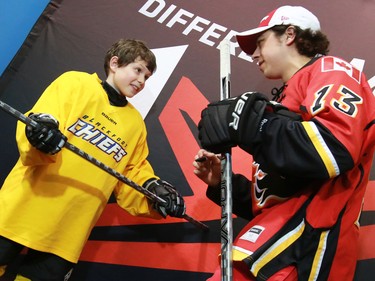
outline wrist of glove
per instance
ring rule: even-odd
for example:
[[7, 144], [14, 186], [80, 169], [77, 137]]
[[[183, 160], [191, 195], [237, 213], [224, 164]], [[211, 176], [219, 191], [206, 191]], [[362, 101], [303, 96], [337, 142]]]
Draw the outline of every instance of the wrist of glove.
[[153, 208], [161, 214], [165, 219], [168, 215], [174, 217], [182, 217], [185, 215], [186, 209], [185, 203], [183, 198], [176, 190], [172, 185], [165, 181], [156, 179], [152, 179], [147, 181], [143, 186], [148, 190], [166, 201], [166, 204], [163, 204], [156, 202], [153, 203]]
[[301, 115], [298, 114], [289, 110], [288, 108], [283, 105], [279, 103], [271, 100], [267, 106], [267, 111], [270, 111], [276, 114], [281, 117], [285, 117], [289, 119], [290, 120], [298, 121], [302, 121], [302, 119]]
[[59, 123], [52, 115], [41, 113], [30, 113], [29, 117], [40, 125], [35, 128], [31, 126], [27, 125], [25, 131], [26, 136], [31, 145], [37, 149], [47, 154], [55, 154], [61, 150], [67, 140], [67, 138], [62, 134], [58, 128]]
[[268, 98], [263, 94], [255, 92], [247, 92], [238, 97], [224, 100], [210, 104], [202, 112], [200, 121], [198, 125], [199, 134], [198, 137], [203, 148], [216, 153], [221, 153], [237, 145], [244, 144], [248, 145], [251, 142], [258, 131], [260, 126], [262, 117], [266, 107], [269, 102]]

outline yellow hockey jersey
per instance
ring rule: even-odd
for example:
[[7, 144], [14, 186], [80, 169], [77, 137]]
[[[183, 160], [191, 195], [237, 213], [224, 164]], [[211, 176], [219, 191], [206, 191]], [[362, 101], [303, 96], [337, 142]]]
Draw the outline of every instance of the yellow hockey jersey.
[[[67, 149], [63, 149], [55, 155], [47, 155], [37, 150], [30, 145], [25, 135], [25, 125], [19, 121], [16, 135], [20, 158], [8, 176], [0, 190], [0, 235], [36, 250], [55, 254], [71, 262], [76, 263], [91, 231], [113, 191], [119, 205], [128, 212], [133, 215], [161, 218], [152, 208], [144, 195]], [[158, 178], [147, 160], [148, 152], [145, 124], [139, 112], [129, 103], [123, 107], [112, 106], [97, 74], [70, 71], [61, 75], [47, 88], [30, 112], [52, 114], [59, 122], [59, 128], [69, 142], [140, 185], [150, 178]]]

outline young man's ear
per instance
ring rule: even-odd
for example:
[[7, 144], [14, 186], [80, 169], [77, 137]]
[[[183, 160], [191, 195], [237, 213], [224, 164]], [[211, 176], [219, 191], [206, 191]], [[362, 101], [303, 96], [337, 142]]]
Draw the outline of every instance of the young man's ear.
[[286, 43], [289, 47], [294, 41], [296, 36], [296, 31], [294, 26], [290, 26], [286, 29], [285, 33], [286, 37]]

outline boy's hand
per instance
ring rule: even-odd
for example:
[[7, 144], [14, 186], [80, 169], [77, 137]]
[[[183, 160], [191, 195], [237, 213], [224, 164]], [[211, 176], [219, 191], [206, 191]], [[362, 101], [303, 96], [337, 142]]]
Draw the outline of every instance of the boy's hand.
[[25, 132], [27, 138], [32, 146], [45, 153], [50, 154], [55, 154], [60, 151], [65, 144], [67, 138], [62, 134], [58, 128], [59, 123], [52, 115], [41, 113], [30, 113], [29, 117], [40, 125], [36, 129], [30, 126], [26, 126]]
[[166, 201], [167, 202], [166, 206], [156, 202], [153, 207], [165, 218], [169, 215], [169, 216], [182, 218], [185, 215], [186, 209], [185, 203], [183, 198], [176, 190], [172, 185], [165, 181], [153, 179], [154, 180], [148, 181], [143, 186], [150, 191]]

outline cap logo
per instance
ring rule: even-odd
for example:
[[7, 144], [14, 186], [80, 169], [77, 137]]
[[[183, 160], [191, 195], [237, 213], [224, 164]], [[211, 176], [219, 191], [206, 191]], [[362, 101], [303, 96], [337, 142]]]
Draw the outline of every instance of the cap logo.
[[285, 16], [281, 16], [281, 21], [284, 21], [289, 20], [289, 17]]
[[266, 26], [268, 23], [267, 19], [269, 18], [269, 15], [268, 15], [264, 17], [260, 22], [259, 26]]
[[263, 18], [260, 22], [259, 27], [265, 26], [269, 26], [268, 25], [271, 20], [273, 16], [276, 11], [277, 10], [274, 10], [271, 12]]
[[265, 16], [261, 21], [262, 22], [266, 20], [269, 16], [269, 15]]

